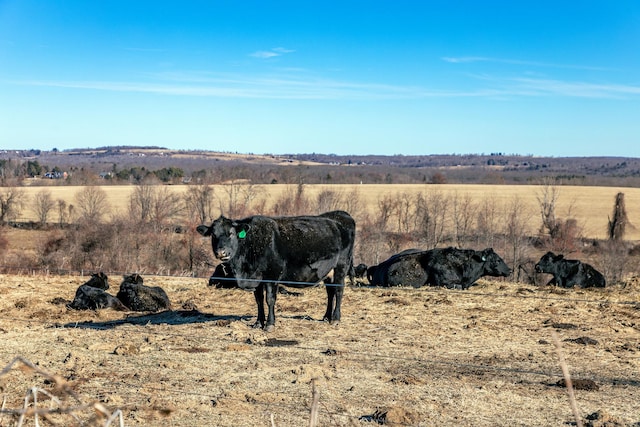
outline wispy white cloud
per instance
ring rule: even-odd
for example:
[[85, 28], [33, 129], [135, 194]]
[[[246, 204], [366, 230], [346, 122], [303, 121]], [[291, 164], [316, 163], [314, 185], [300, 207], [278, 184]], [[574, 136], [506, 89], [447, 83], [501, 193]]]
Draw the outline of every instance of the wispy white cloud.
[[548, 79], [516, 78], [512, 80], [520, 90], [521, 89], [532, 95], [541, 96], [558, 96], [569, 97], [592, 98], [623, 98], [640, 96], [640, 86], [615, 84], [600, 84], [576, 81], [564, 81]]
[[291, 53], [295, 52], [295, 50], [288, 49], [281, 47], [277, 47], [269, 50], [263, 51], [257, 51], [250, 54], [250, 56], [262, 59], [267, 59], [280, 56], [284, 54]]
[[441, 59], [446, 62], [455, 63], [464, 63], [477, 62], [486, 61], [490, 60], [488, 58], [480, 57], [442, 57]]
[[597, 99], [634, 99], [640, 97], [640, 86], [531, 78], [497, 78], [487, 75], [479, 75], [473, 76], [476, 82], [470, 89], [435, 89], [419, 86], [365, 83], [327, 79], [310, 75], [306, 73], [289, 73], [256, 76], [233, 74], [217, 74], [205, 72], [173, 72], [146, 76], [147, 80], [136, 82], [36, 80], [4, 81], [5, 84], [119, 92], [150, 93], [167, 95], [232, 98], [344, 100], [403, 99], [450, 98], [484, 98], [509, 100], [518, 98], [529, 97], [588, 98]]
[[140, 52], [157, 53], [165, 52], [165, 49], [156, 48], [152, 48], [132, 47], [125, 47], [124, 49], [128, 51]]
[[558, 63], [551, 63], [535, 61], [530, 61], [514, 59], [497, 58], [477, 56], [463, 56], [461, 57], [442, 57], [441, 59], [446, 62], [458, 64], [482, 62], [493, 63], [497, 63], [526, 66], [531, 67], [551, 68], [570, 69], [588, 70], [595, 71], [610, 71], [613, 69], [606, 67], [601, 67], [585, 65], [564, 64]]

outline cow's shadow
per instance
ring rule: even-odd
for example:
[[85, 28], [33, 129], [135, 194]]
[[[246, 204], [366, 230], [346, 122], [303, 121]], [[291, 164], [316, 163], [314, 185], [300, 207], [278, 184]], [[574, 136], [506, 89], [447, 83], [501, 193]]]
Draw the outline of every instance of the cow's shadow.
[[62, 326], [66, 328], [92, 329], [101, 330], [106, 330], [115, 328], [124, 325], [160, 325], [160, 324], [176, 326], [177, 325], [217, 322], [222, 325], [226, 325], [234, 321], [246, 320], [251, 316], [242, 316], [232, 315], [218, 316], [211, 314], [201, 312], [197, 310], [168, 310], [157, 313], [151, 313], [136, 315], [130, 315], [125, 318], [100, 322], [92, 321], [67, 323]]

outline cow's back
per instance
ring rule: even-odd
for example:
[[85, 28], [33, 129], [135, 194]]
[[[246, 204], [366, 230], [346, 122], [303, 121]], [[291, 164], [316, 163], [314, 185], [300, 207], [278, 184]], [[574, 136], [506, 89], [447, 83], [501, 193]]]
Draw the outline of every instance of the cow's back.
[[345, 264], [349, 270], [352, 264], [353, 246], [355, 235], [355, 222], [346, 212], [337, 211], [317, 216], [279, 217], [274, 218], [259, 216], [251, 217], [245, 220], [249, 227], [247, 234], [235, 257], [229, 261], [240, 286], [245, 289], [256, 288], [259, 283], [252, 280], [280, 280], [287, 286], [302, 287], [318, 282], [327, 276], [337, 265]]

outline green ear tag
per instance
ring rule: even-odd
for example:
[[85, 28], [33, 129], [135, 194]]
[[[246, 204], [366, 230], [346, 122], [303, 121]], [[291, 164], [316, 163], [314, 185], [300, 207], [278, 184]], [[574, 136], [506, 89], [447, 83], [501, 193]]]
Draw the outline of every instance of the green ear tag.
[[238, 238], [243, 239], [246, 237], [247, 232], [245, 230], [241, 230], [238, 234]]

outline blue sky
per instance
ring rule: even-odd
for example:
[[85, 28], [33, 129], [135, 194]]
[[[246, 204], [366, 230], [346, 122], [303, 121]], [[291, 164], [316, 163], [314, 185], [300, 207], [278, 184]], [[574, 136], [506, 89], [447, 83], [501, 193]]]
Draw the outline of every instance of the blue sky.
[[247, 153], [430, 154], [504, 153], [561, 156], [591, 156], [604, 155], [640, 157], [640, 1], [356, 1], [140, 1], [0, 0], [0, 148], [68, 149], [112, 145], [146, 145]]

